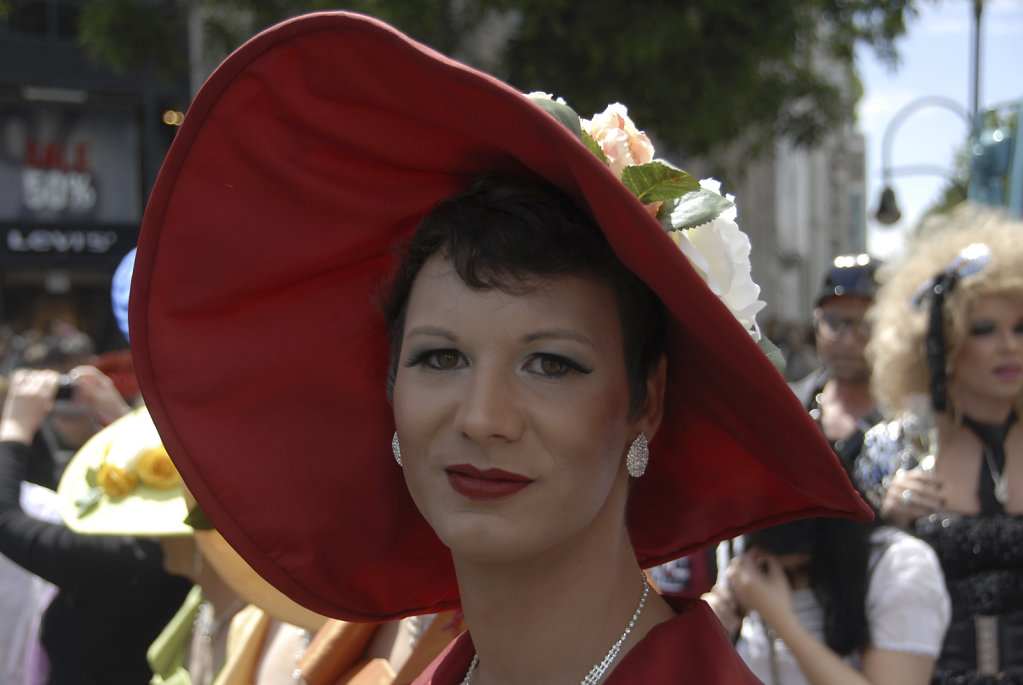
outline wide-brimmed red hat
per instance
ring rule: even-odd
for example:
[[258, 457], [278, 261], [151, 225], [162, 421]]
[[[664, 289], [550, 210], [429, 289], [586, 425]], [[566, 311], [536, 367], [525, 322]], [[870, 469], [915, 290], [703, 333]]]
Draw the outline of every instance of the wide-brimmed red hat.
[[650, 445], [650, 466], [631, 490], [627, 515], [631, 538], [641, 564], [653, 565], [755, 527], [809, 515], [870, 516], [821, 434], [767, 358], [704, 282], [662, 227], [620, 181], [568, 128], [514, 88], [422, 46], [374, 18], [333, 11], [304, 16], [277, 25], [247, 42], [220, 66], [197, 95], [168, 154], [146, 210], [132, 283], [130, 324], [136, 369], [147, 405], [180, 472], [212, 523], [255, 569], [295, 600], [322, 614], [348, 619], [383, 619], [456, 607], [459, 599], [450, 555], [413, 504], [390, 448], [395, 423], [384, 391], [390, 352], [377, 300], [396, 264], [395, 249], [438, 199], [454, 194], [481, 172], [498, 172], [546, 180], [568, 193], [600, 225], [620, 259], [661, 297], [669, 313], [668, 379], [664, 421]]

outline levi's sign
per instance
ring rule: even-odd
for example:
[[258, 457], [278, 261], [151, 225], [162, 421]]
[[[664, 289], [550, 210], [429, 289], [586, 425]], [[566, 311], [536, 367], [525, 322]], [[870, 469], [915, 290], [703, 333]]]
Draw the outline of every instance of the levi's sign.
[[32, 229], [9, 229], [6, 233], [6, 249], [13, 253], [83, 253], [102, 254], [111, 250], [118, 243], [118, 236], [115, 231], [105, 230], [66, 230], [58, 228], [36, 228]]
[[95, 268], [114, 268], [128, 250], [137, 243], [139, 228], [137, 224], [98, 224], [87, 222], [72, 224], [34, 224], [26, 222], [0, 222], [0, 268]]

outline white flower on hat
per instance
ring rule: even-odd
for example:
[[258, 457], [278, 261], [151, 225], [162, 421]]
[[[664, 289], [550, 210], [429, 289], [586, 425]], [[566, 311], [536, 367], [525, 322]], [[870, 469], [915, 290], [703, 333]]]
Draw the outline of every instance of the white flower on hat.
[[720, 182], [711, 178], [698, 181], [690, 174], [662, 160], [654, 160], [654, 148], [648, 136], [633, 123], [624, 104], [614, 103], [591, 119], [583, 119], [560, 98], [538, 91], [527, 96], [579, 136], [590, 151], [609, 168], [663, 226], [710, 288], [777, 365], [781, 358], [767, 339], [762, 337], [755, 315], [767, 305], [759, 298], [760, 288], [752, 279], [750, 258], [751, 242], [735, 223], [737, 215], [733, 195], [721, 195]]
[[[709, 287], [722, 301], [757, 342], [761, 339], [761, 333], [755, 315], [767, 305], [759, 299], [760, 287], [753, 281], [750, 262], [751, 242], [748, 236], [740, 230], [736, 222], [737, 213], [732, 195], [724, 195], [733, 205], [707, 223], [690, 228], [684, 228], [684, 214], [682, 206], [675, 208], [670, 216], [671, 224], [675, 229], [670, 234], [688, 259], [701, 275]], [[701, 188], [720, 195], [720, 182], [714, 179], [702, 179], [700, 183]]]
[[534, 91], [529, 93], [528, 93], [526, 97], [533, 100], [542, 99], [552, 101], [562, 105], [568, 105], [563, 97], [559, 97], [555, 98], [553, 94], [542, 91]]

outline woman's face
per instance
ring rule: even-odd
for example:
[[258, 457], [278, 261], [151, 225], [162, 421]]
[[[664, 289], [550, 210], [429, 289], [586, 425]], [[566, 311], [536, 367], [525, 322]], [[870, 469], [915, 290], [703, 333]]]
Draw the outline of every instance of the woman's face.
[[630, 419], [628, 387], [616, 299], [608, 286], [586, 278], [566, 277], [540, 282], [526, 294], [471, 290], [461, 281], [445, 259], [435, 256], [424, 265], [411, 290], [394, 390], [394, 409], [408, 489], [421, 512], [453, 554], [485, 562], [535, 558], [570, 544], [592, 542], [623, 534], [628, 475], [623, 461], [630, 442], [642, 431], [651, 437], [659, 419], [663, 373], [652, 377], [648, 402], [641, 416]]
[[953, 365], [953, 380], [957, 403], [969, 413], [969, 407], [978, 402], [1013, 402], [1023, 389], [1023, 303], [1005, 296], [983, 296], [974, 301], [969, 308], [966, 335]]

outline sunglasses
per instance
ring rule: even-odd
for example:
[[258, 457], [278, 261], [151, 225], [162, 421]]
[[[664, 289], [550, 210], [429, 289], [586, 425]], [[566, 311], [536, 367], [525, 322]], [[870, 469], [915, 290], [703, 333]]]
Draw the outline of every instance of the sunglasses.
[[869, 339], [871, 331], [870, 324], [862, 318], [843, 318], [833, 314], [823, 313], [816, 320], [816, 326], [818, 334], [828, 339], [837, 339], [847, 332], [862, 340]]

